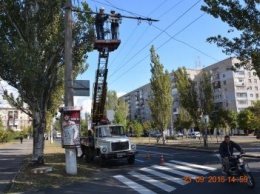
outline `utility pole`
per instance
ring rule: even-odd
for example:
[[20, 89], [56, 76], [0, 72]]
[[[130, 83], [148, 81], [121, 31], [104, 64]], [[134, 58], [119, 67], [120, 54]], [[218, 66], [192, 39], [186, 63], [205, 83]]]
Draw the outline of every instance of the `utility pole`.
[[[66, 0], [65, 21], [65, 95], [64, 93], [65, 101], [65, 107], [70, 107], [74, 106], [73, 97], [73, 79], [72, 74], [73, 70], [72, 65], [72, 9], [71, 11], [72, 5], [71, 0]], [[72, 175], [76, 175], [77, 173], [76, 148], [65, 148], [66, 169], [66, 173]]]

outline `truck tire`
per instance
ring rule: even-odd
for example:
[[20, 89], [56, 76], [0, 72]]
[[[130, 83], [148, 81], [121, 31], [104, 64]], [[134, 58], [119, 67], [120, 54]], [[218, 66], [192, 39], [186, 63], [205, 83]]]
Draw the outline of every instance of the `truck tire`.
[[102, 167], [104, 167], [106, 163], [106, 159], [103, 157], [101, 153], [99, 155], [99, 165]]
[[126, 160], [128, 160], [128, 164], [132, 165], [133, 164], [135, 163], [135, 155], [130, 155], [132, 156], [128, 156], [130, 157]]

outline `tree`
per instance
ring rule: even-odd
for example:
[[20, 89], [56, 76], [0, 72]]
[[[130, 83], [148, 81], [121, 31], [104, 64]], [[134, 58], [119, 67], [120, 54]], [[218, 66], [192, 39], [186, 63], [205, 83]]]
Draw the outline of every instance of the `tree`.
[[258, 121], [254, 114], [249, 110], [245, 109], [247, 110], [244, 110], [240, 112], [239, 113], [237, 117], [238, 124], [239, 128], [244, 130], [245, 131], [250, 130], [256, 128], [256, 123], [260, 123], [255, 121]]
[[118, 103], [117, 108], [115, 112], [114, 118], [114, 122], [120, 124], [124, 124], [122, 125], [126, 126], [126, 119], [128, 115], [129, 107], [128, 109], [128, 104], [122, 99], [118, 99]]
[[205, 70], [202, 70], [202, 79], [201, 79], [199, 87], [200, 89], [199, 97], [201, 101], [201, 108], [203, 112], [204, 115], [209, 115], [213, 110], [213, 91], [211, 81], [211, 76], [209, 72]]
[[201, 115], [202, 111], [199, 104], [198, 98], [198, 94], [195, 87], [195, 83], [189, 78], [185, 67], [181, 67], [183, 68], [178, 68], [175, 72], [175, 76], [176, 84], [180, 101], [180, 106], [184, 108], [190, 115], [197, 128], [199, 126], [199, 122]]
[[[236, 1], [218, 0], [204, 0], [206, 5], [201, 7], [202, 10], [216, 18], [220, 17], [222, 21], [227, 23], [230, 27], [234, 28], [239, 31], [240, 37], [235, 37], [231, 39], [220, 35], [213, 37], [208, 38], [207, 41], [211, 43], [212, 42], [223, 48], [223, 52], [229, 55], [234, 54], [242, 63], [234, 65], [238, 68], [244, 66], [250, 68], [254, 69], [260, 78], [260, 45], [257, 43], [260, 41], [259, 30], [259, 25], [260, 21], [259, 14], [259, 0]], [[251, 65], [248, 67], [247, 65], [252, 59], [252, 67]], [[233, 32], [232, 28], [229, 32]]]
[[127, 127], [128, 132], [132, 135], [131, 136], [141, 137], [142, 133], [143, 133], [143, 129], [142, 124], [137, 121], [138, 120], [134, 120], [130, 122], [128, 122]]
[[[44, 133], [46, 130], [46, 116], [47, 112], [57, 108], [52, 106], [54, 102], [53, 98], [64, 85], [64, 45], [65, 40], [64, 29], [64, 10], [65, 0], [58, 1], [12, 0], [2, 0], [0, 3], [0, 25], [1, 29], [0, 34], [0, 76], [19, 91], [19, 97], [15, 99], [13, 95], [5, 91], [4, 94], [9, 103], [27, 114], [33, 118], [33, 134], [34, 138], [33, 153], [33, 160], [38, 161], [42, 161], [43, 155], [43, 145]], [[86, 53], [92, 49], [94, 34], [91, 24], [93, 19], [90, 14], [82, 13], [75, 13], [76, 18], [73, 22], [73, 72], [74, 78], [80, 73], [84, 72], [87, 68], [87, 64], [83, 65], [87, 57]], [[89, 11], [87, 4], [83, 2], [83, 9]], [[59, 102], [62, 102], [62, 95], [56, 96]], [[24, 103], [29, 107], [25, 109]]]
[[182, 107], [180, 105], [179, 110], [179, 114], [175, 123], [174, 124], [174, 125], [176, 129], [177, 130], [183, 133], [184, 133], [183, 129], [188, 129], [192, 126], [193, 122], [193, 121], [188, 111]]
[[116, 91], [108, 91], [107, 93], [107, 97], [105, 106], [105, 110], [114, 110], [114, 111], [116, 110], [118, 105], [117, 106], [118, 102], [118, 99]]
[[[162, 132], [167, 129], [171, 119], [171, 114], [172, 101], [171, 90], [170, 75], [168, 71], [163, 72], [163, 66], [160, 62], [159, 57], [155, 52], [154, 46], [152, 46], [150, 50], [151, 56], [151, 71], [152, 75], [150, 80], [151, 84], [151, 93], [148, 100], [149, 105], [154, 122], [157, 128]], [[163, 135], [163, 143], [165, 143], [165, 138]]]

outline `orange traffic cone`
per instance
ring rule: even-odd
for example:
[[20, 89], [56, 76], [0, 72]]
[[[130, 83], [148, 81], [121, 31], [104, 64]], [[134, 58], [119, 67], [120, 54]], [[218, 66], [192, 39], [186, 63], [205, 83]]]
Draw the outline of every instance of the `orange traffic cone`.
[[149, 160], [150, 160], [150, 154], [151, 153], [147, 152], [146, 159]]
[[160, 164], [163, 164], [164, 163], [164, 159], [163, 155], [161, 155], [160, 160]]

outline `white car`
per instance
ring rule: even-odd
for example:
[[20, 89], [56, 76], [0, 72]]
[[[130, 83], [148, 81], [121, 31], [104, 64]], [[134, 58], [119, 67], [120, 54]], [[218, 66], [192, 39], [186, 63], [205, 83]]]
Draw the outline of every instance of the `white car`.
[[179, 132], [174, 135], [177, 137], [183, 137], [183, 134], [180, 132]]
[[192, 138], [200, 138], [201, 136], [200, 132], [192, 132], [191, 135]]

